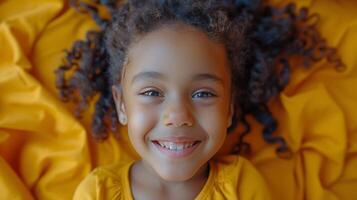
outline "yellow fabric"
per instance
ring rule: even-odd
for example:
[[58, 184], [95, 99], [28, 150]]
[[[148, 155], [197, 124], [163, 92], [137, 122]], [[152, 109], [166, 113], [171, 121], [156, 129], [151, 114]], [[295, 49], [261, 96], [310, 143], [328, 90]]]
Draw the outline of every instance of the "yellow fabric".
[[[215, 200], [238, 199], [242, 200], [246, 199], [253, 200], [266, 200], [270, 199], [270, 195], [265, 183], [261, 176], [251, 164], [251, 163], [242, 157], [236, 156], [222, 156], [209, 162], [210, 169], [209, 176], [204, 186], [201, 191], [195, 199], [196, 200]], [[129, 174], [129, 170], [133, 163], [132, 161], [128, 163], [123, 163], [97, 168], [88, 176], [84, 180], [79, 186], [74, 195], [74, 200], [108, 199], [122, 200], [131, 200], [133, 199], [130, 187]]]
[[[60, 102], [55, 86], [55, 76], [53, 72], [62, 62], [64, 50], [70, 48], [74, 40], [83, 38], [88, 30], [95, 28], [95, 24], [88, 15], [78, 13], [68, 7], [65, 0], [39, 0], [35, 1], [13, 0], [0, 0], [0, 199], [71, 199], [77, 186], [90, 171], [95, 167], [119, 161], [130, 162], [137, 157], [128, 141], [125, 128], [119, 131], [124, 135], [119, 141], [111, 137], [103, 143], [93, 143], [89, 130], [91, 119], [92, 107], [84, 115], [84, 119], [77, 119], [72, 116], [73, 105]], [[279, 122], [278, 132], [286, 138], [293, 151], [293, 158], [286, 160], [277, 158], [274, 152], [275, 146], [265, 144], [260, 137], [261, 127], [252, 120], [253, 129], [248, 138], [253, 148], [252, 155], [247, 157], [264, 177], [274, 199], [310, 199], [314, 200], [337, 199], [354, 199], [357, 195], [357, 109], [357, 57], [355, 51], [357, 47], [357, 1], [347, 0], [298, 0], [298, 7], [307, 6], [312, 11], [320, 14], [319, 30], [330, 46], [335, 46], [347, 69], [341, 73], [336, 72], [333, 66], [324, 61], [316, 64], [309, 70], [294, 68], [290, 83], [284, 92], [269, 105]], [[221, 154], [227, 153], [237, 139], [238, 133], [229, 135]], [[270, 0], [275, 5], [285, 5], [286, 0]]]

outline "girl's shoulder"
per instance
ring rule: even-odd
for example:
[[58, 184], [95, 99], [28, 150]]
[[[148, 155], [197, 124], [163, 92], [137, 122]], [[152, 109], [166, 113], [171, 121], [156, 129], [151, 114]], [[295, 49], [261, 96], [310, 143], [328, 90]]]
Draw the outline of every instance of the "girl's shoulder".
[[110, 177], [114, 179], [120, 179], [124, 176], [126, 176], [130, 168], [134, 161], [128, 161], [126, 162], [119, 162], [107, 165], [100, 166], [94, 169], [91, 173], [92, 175], [97, 176], [101, 178], [106, 178]]
[[121, 162], [109, 165], [101, 166], [94, 169], [78, 186], [75, 192], [73, 199], [113, 199], [110, 197], [117, 197], [114, 199], [128, 199], [124, 197], [131, 196], [129, 189], [130, 185], [128, 176], [130, 167], [134, 161], [129, 162]]
[[233, 177], [241, 176], [239, 175], [243, 172], [247, 172], [247, 171], [253, 174], [259, 173], [251, 162], [245, 158], [241, 156], [237, 155], [224, 155], [220, 156], [216, 156], [210, 161], [211, 165], [210, 166], [214, 167], [217, 171], [217, 175], [221, 177], [218, 178], [223, 178], [228, 177], [231, 179], [236, 179]]
[[210, 162], [211, 172], [210, 176], [214, 179], [213, 182], [214, 187], [211, 194], [208, 196], [214, 196], [219, 199], [220, 199], [219, 195], [223, 192], [225, 198], [229, 199], [238, 197], [238, 199], [270, 199], [270, 194], [264, 179], [259, 172], [250, 161], [243, 157], [235, 155], [225, 155], [214, 157]]

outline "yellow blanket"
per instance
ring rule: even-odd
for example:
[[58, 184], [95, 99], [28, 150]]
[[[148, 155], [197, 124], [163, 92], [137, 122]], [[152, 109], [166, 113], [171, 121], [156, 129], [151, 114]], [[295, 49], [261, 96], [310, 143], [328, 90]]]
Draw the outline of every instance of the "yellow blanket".
[[[78, 184], [94, 167], [120, 160], [131, 160], [137, 157], [129, 143], [125, 134], [126, 130], [121, 130], [123, 137], [119, 140], [112, 138], [102, 143], [94, 143], [89, 134], [91, 108], [86, 112], [83, 119], [78, 120], [72, 115], [73, 105], [62, 103], [59, 99], [55, 86], [54, 70], [60, 65], [64, 56], [64, 50], [70, 48], [73, 41], [84, 37], [88, 30], [95, 28], [95, 24], [88, 15], [79, 13], [69, 8], [66, 0], [39, 0], [35, 1], [15, 0], [0, 0], [0, 199], [71, 199], [74, 191]], [[338, 53], [348, 68], [340, 74], [330, 65], [323, 61], [317, 64], [310, 70], [297, 69], [293, 71], [291, 82], [281, 95], [275, 100], [271, 102], [270, 107], [280, 123], [278, 131], [285, 137], [293, 152], [293, 158], [286, 160], [277, 158], [274, 151], [277, 146], [265, 145], [260, 136], [261, 127], [255, 123], [252, 132], [248, 137], [253, 149], [253, 154], [249, 157], [268, 183], [274, 199], [310, 199], [314, 200], [339, 199], [356, 199], [357, 195], [357, 29], [357, 1], [349, 0], [298, 0], [298, 6], [308, 6], [311, 12], [318, 12], [321, 17], [319, 30], [331, 46], [338, 47]], [[227, 153], [239, 135], [233, 134], [228, 137], [227, 143], [220, 153]], [[285, 0], [272, 0], [272, 4], [285, 5]]]

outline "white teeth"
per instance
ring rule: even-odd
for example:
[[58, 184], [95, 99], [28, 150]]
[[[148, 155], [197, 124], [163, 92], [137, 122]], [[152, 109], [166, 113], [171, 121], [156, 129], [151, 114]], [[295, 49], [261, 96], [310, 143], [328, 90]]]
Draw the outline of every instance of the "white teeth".
[[189, 142], [179, 143], [169, 142], [161, 141], [157, 141], [159, 145], [170, 150], [175, 151], [182, 151], [184, 149], [189, 148], [193, 146], [195, 142]]

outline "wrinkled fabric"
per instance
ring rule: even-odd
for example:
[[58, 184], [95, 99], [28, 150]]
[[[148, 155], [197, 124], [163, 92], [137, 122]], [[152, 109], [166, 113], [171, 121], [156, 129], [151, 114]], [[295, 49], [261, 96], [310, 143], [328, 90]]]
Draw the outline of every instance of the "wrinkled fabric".
[[[107, 141], [99, 143], [92, 141], [90, 130], [91, 116], [93, 103], [80, 120], [73, 116], [73, 105], [61, 102], [55, 86], [55, 77], [54, 70], [61, 65], [65, 54], [64, 50], [69, 49], [74, 41], [85, 37], [86, 31], [97, 28], [88, 14], [79, 13], [68, 7], [67, 1], [59, 0], [42, 0], [32, 1], [10, 0], [0, 0], [0, 199], [71, 199], [77, 186], [95, 167], [116, 162], [130, 162], [138, 157], [129, 143], [125, 127], [119, 130], [122, 137], [118, 140], [111, 136]], [[345, 72], [337, 72], [333, 66], [325, 61], [317, 63], [309, 69], [293, 68], [289, 85], [278, 97], [270, 102], [269, 106], [279, 122], [277, 133], [286, 139], [293, 152], [292, 159], [281, 159], [276, 156], [275, 151], [276, 146], [266, 144], [261, 138], [261, 126], [251, 119], [252, 133], [246, 137], [252, 146], [252, 154], [247, 157], [254, 165], [265, 179], [274, 199], [354, 199], [357, 195], [357, 106], [357, 57], [355, 51], [357, 47], [357, 1], [341, 0], [305, 0], [296, 2], [298, 7], [307, 6], [311, 11], [321, 14], [318, 29], [329, 45], [337, 48], [337, 52], [346, 66]], [[219, 154], [224, 154], [231, 149], [238, 137], [237, 133], [228, 135], [226, 143]], [[270, 0], [273, 5], [285, 5], [286, 0]]]

